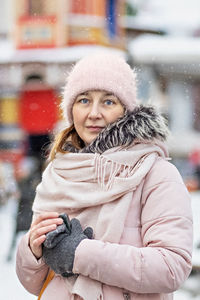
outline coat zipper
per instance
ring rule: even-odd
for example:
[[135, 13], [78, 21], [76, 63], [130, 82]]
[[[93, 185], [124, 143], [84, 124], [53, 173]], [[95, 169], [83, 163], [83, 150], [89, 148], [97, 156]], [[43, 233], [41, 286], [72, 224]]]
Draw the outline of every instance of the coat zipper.
[[131, 300], [130, 294], [126, 292], [124, 292], [123, 295], [125, 300]]

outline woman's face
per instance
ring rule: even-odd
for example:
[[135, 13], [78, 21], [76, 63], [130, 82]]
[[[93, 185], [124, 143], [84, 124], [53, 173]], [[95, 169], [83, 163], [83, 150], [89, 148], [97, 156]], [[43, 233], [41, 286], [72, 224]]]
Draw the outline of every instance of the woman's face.
[[124, 108], [117, 97], [112, 94], [105, 91], [89, 91], [77, 96], [73, 105], [72, 112], [73, 120], [75, 128], [78, 134], [83, 141], [86, 145], [91, 143], [95, 139], [99, 133], [101, 131], [109, 124], [115, 121], [119, 118], [123, 116], [124, 112]]

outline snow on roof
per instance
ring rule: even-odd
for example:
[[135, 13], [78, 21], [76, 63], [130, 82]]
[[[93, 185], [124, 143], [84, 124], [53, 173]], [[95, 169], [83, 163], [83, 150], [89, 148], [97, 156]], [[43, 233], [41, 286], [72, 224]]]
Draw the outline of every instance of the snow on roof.
[[148, 18], [149, 17], [145, 18], [138, 16], [132, 17], [134, 16], [123, 16], [125, 17], [121, 17], [121, 26], [127, 29], [133, 29], [146, 31], [148, 30], [157, 32], [166, 33], [168, 32], [168, 28], [165, 27], [159, 20], [152, 22], [151, 17], [148, 23]]
[[158, 63], [156, 64], [163, 63], [196, 63], [200, 64], [200, 38], [187, 37], [169, 36], [145, 35], [143, 35], [130, 42], [128, 48], [131, 55], [135, 63]]
[[10, 41], [0, 41], [0, 63], [12, 63], [35, 62], [58, 63], [69, 63], [74, 62], [86, 55], [90, 54], [97, 51], [111, 51], [119, 54], [125, 57], [125, 51], [120, 50], [115, 48], [111, 48], [100, 46], [95, 45], [73, 46], [61, 48], [36, 49], [24, 49], [16, 50]]
[[139, 3], [136, 4], [134, 0], [132, 4], [137, 6], [138, 10], [138, 15], [134, 17], [132, 21], [130, 20], [129, 26], [139, 26], [143, 28], [149, 29], [160, 30], [173, 34], [191, 35], [196, 30], [200, 27], [200, 1], [198, 0], [161, 0], [135, 1]]

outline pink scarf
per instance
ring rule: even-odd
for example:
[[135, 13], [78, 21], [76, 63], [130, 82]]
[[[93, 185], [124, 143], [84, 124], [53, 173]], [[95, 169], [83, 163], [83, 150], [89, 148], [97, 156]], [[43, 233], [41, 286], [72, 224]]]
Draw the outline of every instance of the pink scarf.
[[[134, 144], [127, 148], [118, 147], [108, 150], [101, 155], [88, 153], [76, 153], [58, 154], [54, 160], [49, 164], [43, 174], [42, 182], [38, 185], [36, 195], [33, 206], [34, 213], [40, 213], [46, 211], [50, 211], [65, 212], [69, 214], [75, 214], [82, 224], [83, 229], [88, 226], [92, 227], [95, 235], [94, 238], [98, 240], [114, 243], [119, 243], [124, 227], [125, 221], [133, 196], [133, 192], [142, 181], [151, 168], [158, 156], [166, 157], [167, 153], [163, 145], [144, 143], [142, 144]], [[103, 298], [101, 283], [84, 276], [79, 275], [77, 279], [71, 278], [65, 280], [69, 290], [74, 295], [78, 295], [85, 300], [102, 300]]]

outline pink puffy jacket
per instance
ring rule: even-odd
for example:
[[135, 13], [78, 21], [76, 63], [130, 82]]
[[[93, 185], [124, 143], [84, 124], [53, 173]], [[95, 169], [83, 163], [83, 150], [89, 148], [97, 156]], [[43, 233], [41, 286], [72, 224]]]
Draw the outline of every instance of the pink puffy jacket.
[[[119, 244], [104, 243], [98, 240], [83, 240], [76, 249], [74, 265], [74, 272], [88, 276], [103, 283], [103, 288], [104, 300], [112, 300], [136, 299], [145, 300], [149, 299], [158, 300], [166, 300], [173, 299], [173, 291], [177, 290], [188, 276], [191, 270], [192, 234], [192, 218], [190, 198], [180, 175], [175, 167], [170, 163], [159, 157], [143, 182], [139, 186], [133, 194], [133, 201], [126, 220], [123, 234]], [[33, 255], [28, 245], [28, 232], [21, 240], [18, 248], [16, 266], [17, 274], [22, 284], [30, 293], [38, 295], [41, 289], [48, 272], [48, 268], [45, 264], [42, 259], [37, 260]], [[70, 295], [64, 282], [62, 276], [56, 274], [43, 293], [42, 300], [66, 300], [71, 299]]]

